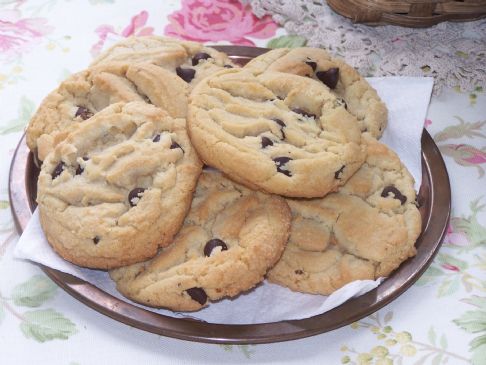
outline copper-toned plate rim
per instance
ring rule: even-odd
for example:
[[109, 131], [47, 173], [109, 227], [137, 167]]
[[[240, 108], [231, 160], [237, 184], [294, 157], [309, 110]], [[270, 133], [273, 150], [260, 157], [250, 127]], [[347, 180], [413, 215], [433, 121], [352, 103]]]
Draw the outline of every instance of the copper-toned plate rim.
[[[450, 216], [451, 202], [450, 183], [445, 164], [437, 147], [428, 132], [424, 129], [422, 137], [422, 168], [423, 180], [419, 195], [423, 198], [420, 209], [423, 217], [423, 230], [417, 241], [417, 255], [405, 262], [377, 288], [357, 298], [351, 299], [340, 306], [328, 312], [305, 319], [284, 321], [271, 323], [238, 325], [228, 324], [214, 324], [190, 319], [165, 316], [139, 307], [114, 297], [90, 284], [70, 275], [41, 265], [45, 273], [69, 294], [78, 300], [101, 313], [126, 324], [143, 330], [170, 337], [199, 342], [233, 344], [250, 344], [278, 342], [307, 337], [326, 332], [354, 322], [378, 310], [392, 301], [404, 292], [418, 279], [431, 263], [440, 246], [445, 235]], [[25, 228], [35, 207], [32, 184], [33, 158], [26, 144], [24, 135], [17, 147], [10, 167], [9, 186], [9, 194], [12, 212], [17, 229], [21, 233]], [[264, 53], [268, 49], [249, 47], [227, 46], [215, 46], [220, 50], [224, 51], [234, 59], [244, 61]]]

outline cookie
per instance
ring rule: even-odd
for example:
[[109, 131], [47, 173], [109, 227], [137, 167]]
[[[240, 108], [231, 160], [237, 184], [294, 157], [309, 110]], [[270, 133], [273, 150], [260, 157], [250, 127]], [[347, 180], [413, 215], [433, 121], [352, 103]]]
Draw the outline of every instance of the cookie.
[[421, 216], [415, 204], [415, 195], [413, 178], [394, 152], [384, 145], [371, 138], [367, 138], [368, 156], [364, 164], [348, 182], [337, 192], [320, 199], [304, 200], [287, 199], [292, 212], [291, 232], [288, 244], [280, 260], [268, 274], [269, 281], [288, 287], [295, 291], [327, 295], [354, 280], [374, 279], [387, 276], [405, 260], [416, 254], [415, 243], [421, 231]]
[[321, 197], [342, 185], [361, 165], [365, 158], [365, 151], [361, 143], [361, 134], [355, 117], [348, 113], [342, 103], [321, 83], [311, 79], [284, 73], [266, 72], [257, 76], [245, 69], [232, 69], [219, 72], [201, 82], [191, 93], [188, 115], [188, 127], [191, 140], [204, 162], [226, 173], [230, 178], [251, 188], [291, 197]]
[[135, 63], [149, 63], [157, 65], [177, 74], [183, 80], [188, 83], [189, 87], [191, 88], [204, 78], [222, 69], [236, 67], [227, 55], [210, 47], [206, 47], [199, 43], [195, 42], [178, 40], [173, 38], [154, 36], [145, 36], [141, 37], [131, 37], [119, 42], [101, 54], [98, 58], [93, 61], [92, 66], [114, 61], [121, 61]]
[[200, 177], [190, 211], [182, 228], [175, 238], [173, 244], [159, 253], [156, 257], [149, 261], [113, 270], [110, 274], [120, 292], [128, 298], [148, 306], [168, 308], [177, 311], [194, 311], [206, 306], [211, 302], [226, 297], [233, 297], [261, 282], [268, 269], [273, 266], [280, 256], [287, 240], [290, 224], [290, 209], [283, 198], [249, 190], [223, 177], [221, 173], [214, 171], [203, 171]]
[[37, 200], [39, 207], [41, 225], [49, 242], [57, 253], [65, 259], [75, 264], [91, 268], [106, 269], [118, 267], [149, 259], [155, 255], [159, 247], [168, 246], [180, 227], [189, 208], [196, 182], [202, 166], [187, 136], [185, 120], [172, 118], [161, 109], [143, 102], [113, 104], [78, 126], [75, 130], [48, 155], [43, 164], [39, 175]]
[[303, 47], [294, 49], [282, 48], [272, 50], [250, 61], [245, 67], [256, 74], [268, 71], [286, 72], [312, 78], [326, 85], [336, 96], [344, 101], [345, 106], [350, 113], [357, 117], [361, 131], [377, 138], [381, 136], [387, 124], [388, 111], [385, 105], [381, 100], [374, 88], [353, 68], [340, 59], [331, 57], [324, 49]]
[[127, 63], [111, 63], [80, 72], [71, 76], [46, 97], [29, 123], [26, 133], [27, 144], [32, 151], [36, 151], [38, 157], [42, 162], [55, 145], [64, 139], [69, 132], [73, 130], [75, 126], [81, 123], [109, 105], [116, 102], [145, 101], [165, 109], [172, 117], [185, 118], [187, 111], [187, 96], [189, 91], [186, 83], [170, 72], [160, 67], [148, 64], [140, 65], [131, 65]]

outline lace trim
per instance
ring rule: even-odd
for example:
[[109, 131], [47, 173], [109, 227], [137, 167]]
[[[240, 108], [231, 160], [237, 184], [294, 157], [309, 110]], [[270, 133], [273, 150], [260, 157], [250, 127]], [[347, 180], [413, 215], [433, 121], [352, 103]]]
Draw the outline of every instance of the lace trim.
[[435, 76], [434, 94], [439, 94], [443, 88], [458, 87], [462, 91], [472, 92], [478, 87], [486, 88], [486, 19], [463, 23], [445, 22], [429, 28], [417, 29], [394, 26], [386, 26], [372, 27], [353, 23], [349, 20], [333, 12], [326, 3], [309, 0], [245, 0], [250, 3], [255, 14], [259, 17], [269, 14], [291, 34], [296, 34], [306, 38], [309, 46], [326, 48], [336, 55], [341, 57], [366, 76], [386, 76], [390, 75], [411, 76]]

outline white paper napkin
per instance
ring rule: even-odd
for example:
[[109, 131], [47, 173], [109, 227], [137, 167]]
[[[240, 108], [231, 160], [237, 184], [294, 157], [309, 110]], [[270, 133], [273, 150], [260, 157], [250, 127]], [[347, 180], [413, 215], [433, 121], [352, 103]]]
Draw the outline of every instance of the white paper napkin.
[[[176, 318], [186, 316], [213, 323], [240, 324], [269, 323], [284, 320], [307, 318], [331, 310], [351, 298], [365, 293], [375, 288], [382, 280], [354, 281], [329, 296], [313, 295], [293, 292], [288, 289], [266, 282], [262, 283], [254, 289], [233, 299], [227, 299], [211, 304], [206, 308], [188, 315], [165, 310], [147, 309]], [[415, 178], [417, 190], [421, 183], [421, 135], [433, 85], [433, 78], [395, 77], [369, 78], [368, 80], [387, 105], [389, 112], [389, 123], [381, 140], [395, 151]], [[47, 242], [40, 225], [37, 209], [15, 248], [14, 256], [20, 259], [27, 259], [78, 277], [117, 297], [129, 301], [117, 292], [113, 283], [106, 272], [95, 270], [84, 269], [69, 263], [58, 256]]]

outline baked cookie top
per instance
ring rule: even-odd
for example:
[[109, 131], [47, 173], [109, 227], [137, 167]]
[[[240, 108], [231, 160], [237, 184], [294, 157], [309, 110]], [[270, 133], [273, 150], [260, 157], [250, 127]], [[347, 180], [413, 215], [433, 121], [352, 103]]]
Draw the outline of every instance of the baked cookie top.
[[267, 71], [274, 71], [291, 73], [312, 78], [326, 85], [338, 98], [342, 99], [347, 110], [357, 118], [362, 132], [367, 133], [376, 138], [380, 138], [387, 123], [388, 112], [385, 105], [381, 100], [374, 88], [352, 67], [340, 59], [332, 57], [324, 49], [305, 47], [291, 49], [287, 48], [275, 49], [255, 58], [244, 67], [257, 74]]
[[252, 188], [291, 197], [321, 197], [342, 185], [359, 167], [365, 159], [365, 151], [361, 144], [361, 134], [355, 117], [347, 112], [343, 104], [321, 83], [311, 79], [284, 73], [266, 72], [257, 76], [245, 69], [232, 69], [218, 72], [202, 81], [191, 93], [188, 117], [188, 127], [191, 140], [204, 162], [223, 171], [232, 179]]
[[396, 154], [384, 145], [370, 137], [367, 138], [368, 154], [366, 162], [337, 193], [332, 193], [321, 199], [303, 200], [286, 199], [292, 211], [292, 221], [289, 241], [280, 261], [268, 274], [269, 281], [288, 287], [295, 291], [327, 295], [348, 283], [355, 280], [374, 279], [388, 275], [406, 259], [415, 255], [416, 251], [414, 245], [421, 231], [421, 216], [415, 204], [415, 192], [413, 188], [413, 179]]
[[142, 37], [130, 37], [117, 43], [97, 57], [90, 66], [100, 65], [107, 62], [120, 61], [134, 63], [151, 63], [166, 69], [176, 74], [187, 83], [191, 88], [204, 78], [224, 68], [231, 68], [236, 66], [226, 54], [196, 42], [178, 40], [174, 38], [155, 36], [144, 36]]
[[37, 151], [38, 157], [42, 162], [55, 145], [61, 141], [78, 125], [109, 105], [117, 102], [142, 101], [156, 105], [166, 110], [174, 118], [185, 118], [187, 111], [187, 97], [189, 90], [186, 83], [172, 73], [160, 67], [151, 64], [133, 65], [118, 62], [106, 64], [74, 74], [67, 79], [55, 90], [46, 97], [29, 123], [26, 133], [27, 144], [32, 151]]
[[283, 198], [249, 190], [223, 177], [221, 173], [214, 171], [203, 171], [200, 177], [190, 211], [182, 228], [175, 238], [173, 244], [166, 249], [162, 249], [156, 257], [148, 261], [110, 271], [110, 275], [123, 295], [137, 302], [154, 307], [163, 307], [178, 311], [195, 311], [222, 297], [233, 297], [261, 282], [268, 269], [273, 266], [280, 256], [287, 240], [290, 224], [290, 209]]
[[39, 174], [37, 201], [39, 205], [41, 225], [49, 242], [62, 257], [78, 265], [93, 268], [107, 269], [142, 261], [154, 256], [158, 248], [169, 245], [180, 227], [188, 210], [202, 165], [187, 136], [185, 120], [172, 118], [164, 110], [142, 102], [115, 103], [81, 124], [46, 157]]

